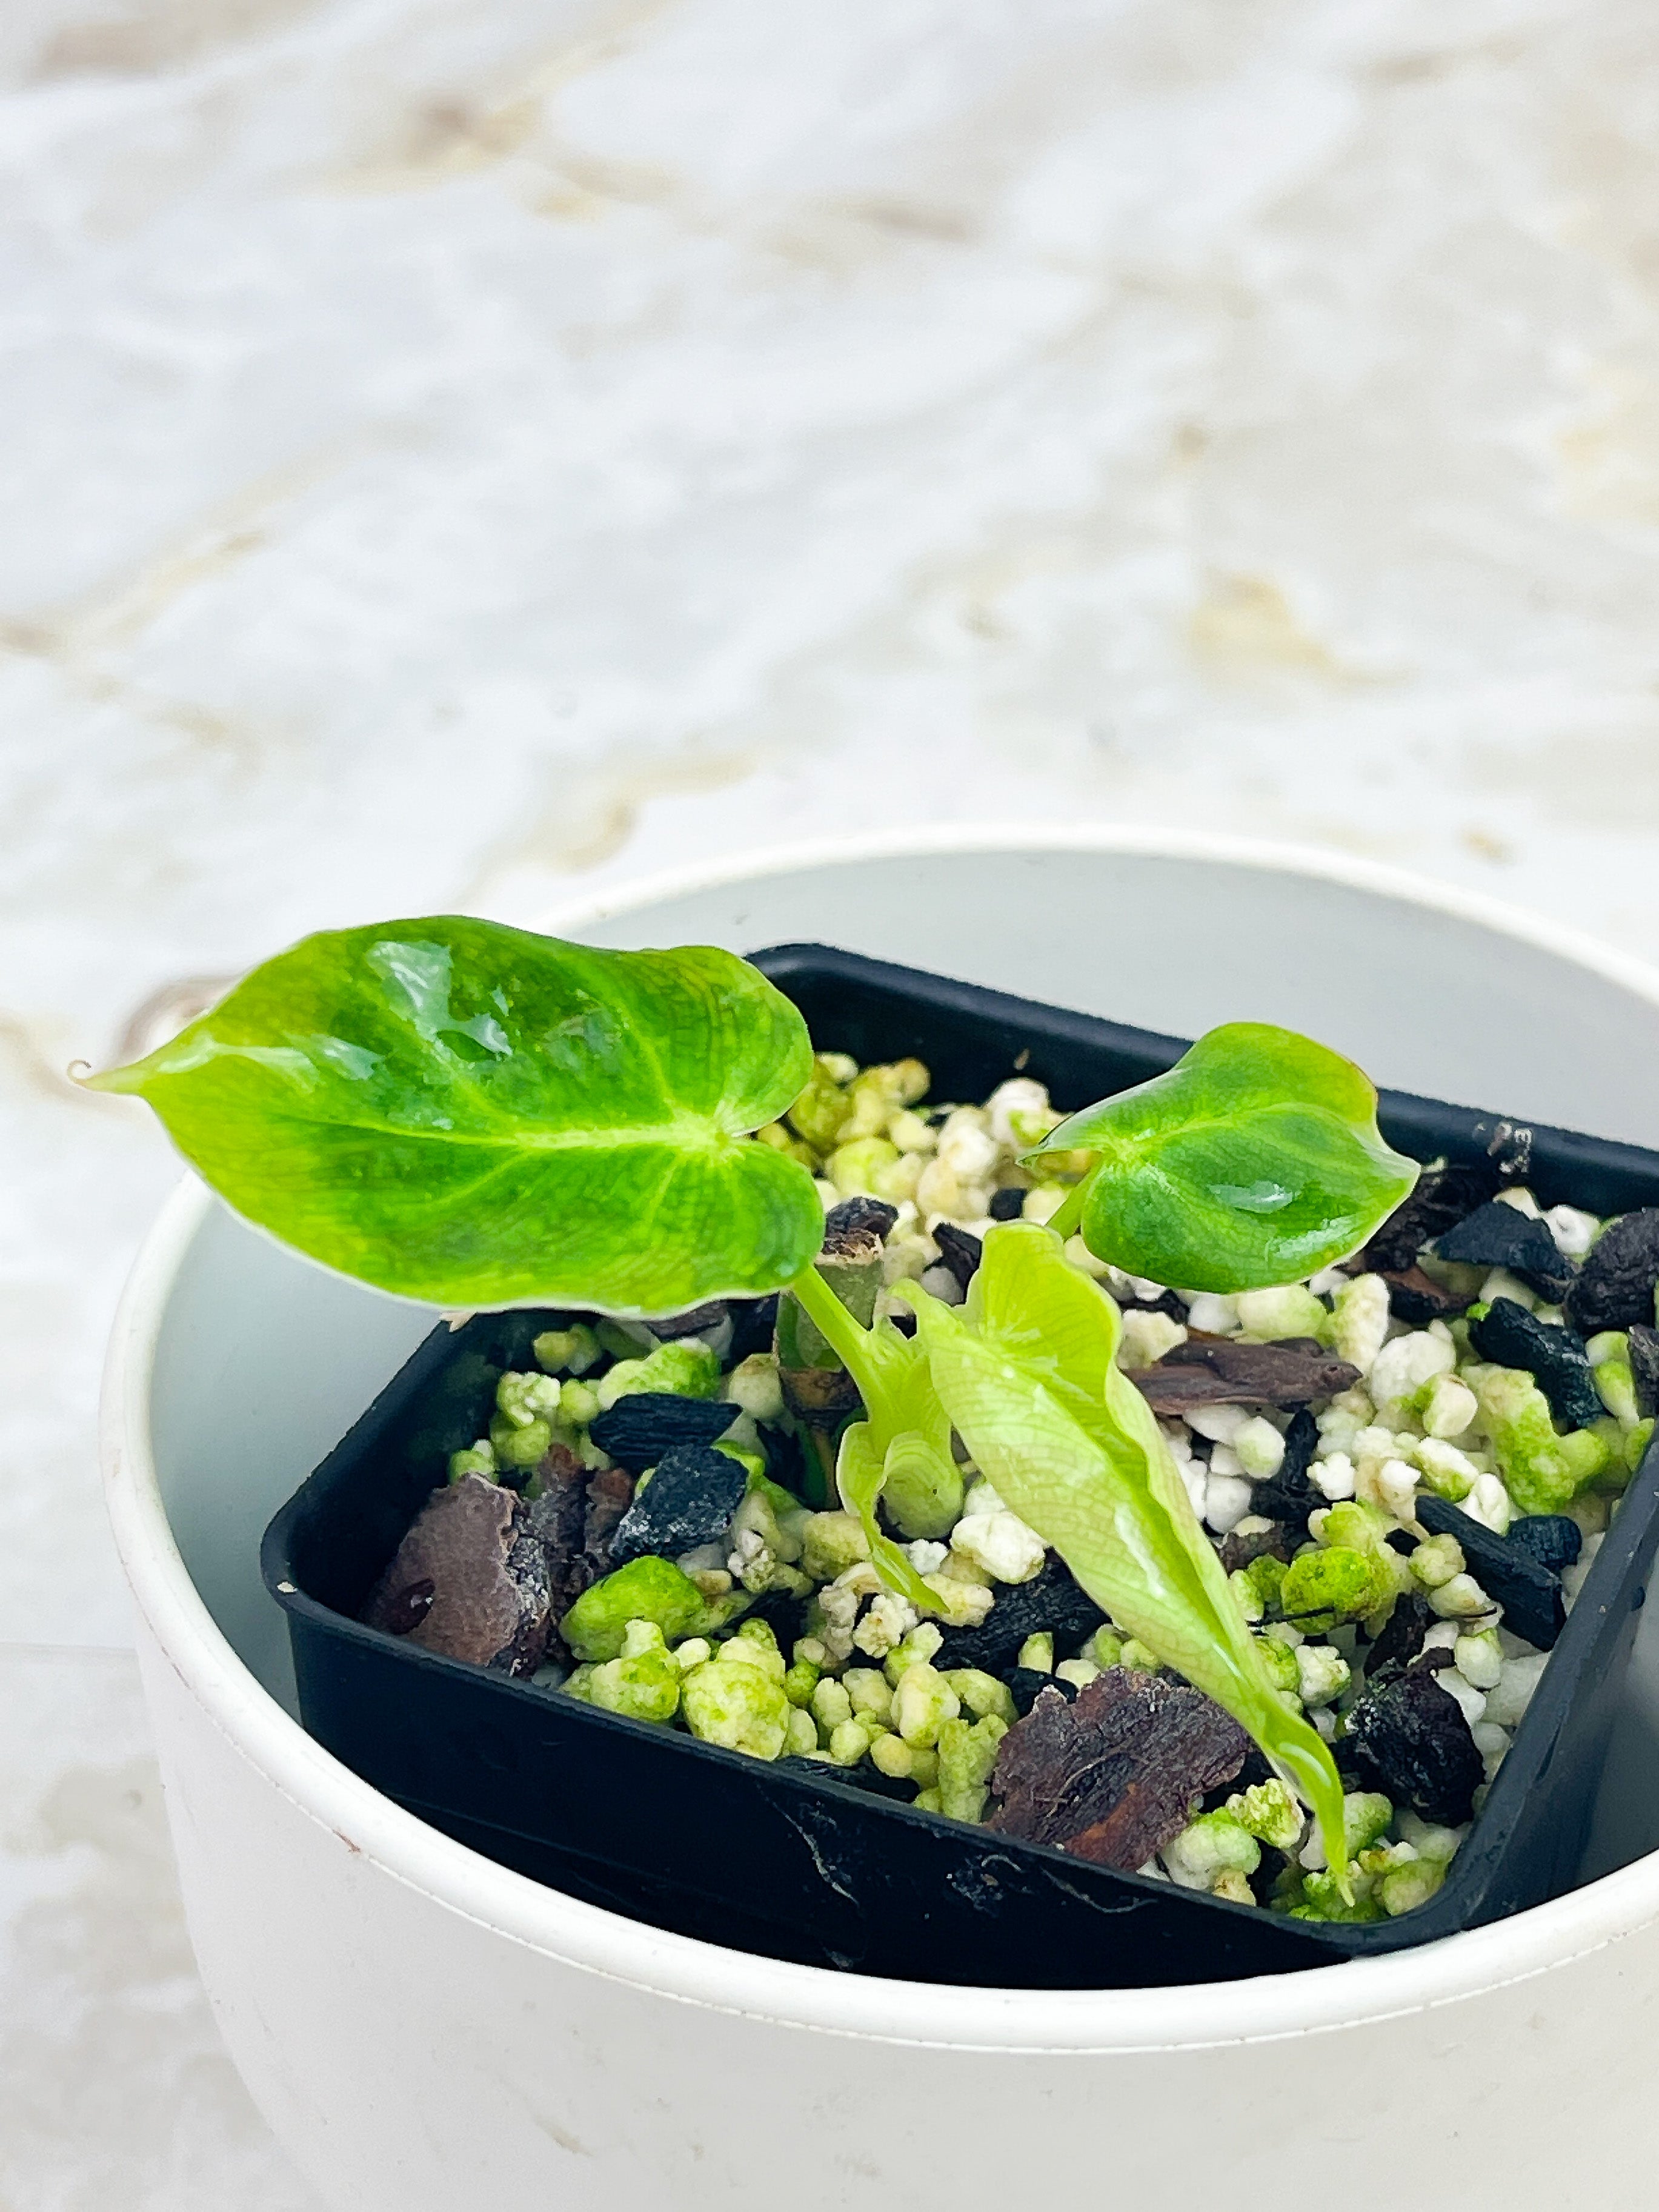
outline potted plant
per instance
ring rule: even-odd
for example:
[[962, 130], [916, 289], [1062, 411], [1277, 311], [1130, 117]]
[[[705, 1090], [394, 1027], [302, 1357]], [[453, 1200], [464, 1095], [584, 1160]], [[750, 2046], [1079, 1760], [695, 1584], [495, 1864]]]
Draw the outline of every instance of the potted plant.
[[[181, 1196], [135, 1282], [112, 1370], [112, 1505], [147, 1622], [148, 1667], [195, 1932], [233, 2045], [271, 2117], [335, 2202], [437, 2204], [460, 2142], [479, 2199], [499, 2202], [534, 2173], [582, 2204], [657, 2201], [669, 2176], [687, 2202], [737, 2188], [747, 2160], [792, 2162], [803, 2202], [830, 2203], [854, 2141], [926, 2197], [925, 2168], [969, 2174], [994, 2193], [1036, 2165], [1051, 2186], [1083, 2178], [1099, 2127], [1112, 2131], [1114, 2173], [1150, 2204], [1184, 2202], [1194, 2175], [1262, 2178], [1326, 2100], [1382, 2063], [1437, 2127], [1459, 2100], [1421, 2041], [1384, 2026], [1400, 2006], [1457, 1999], [1463, 2028], [1505, 2056], [1492, 2076], [1506, 2111], [1525, 2111], [1533, 2047], [1515, 2032], [1527, 2007], [1479, 1990], [1572, 1953], [1580, 1960], [1541, 2002], [1553, 2018], [1566, 1999], [1582, 2054], [1626, 2036], [1601, 1940], [1639, 1918], [1639, 1874], [1421, 1954], [1226, 1989], [1073, 1998], [927, 1989], [796, 1969], [660, 1936], [496, 1870], [374, 1797], [283, 1720], [228, 1653], [203, 1602], [271, 1680], [245, 1589], [253, 1533], [303, 1459], [300, 1436], [334, 1437], [410, 1340], [416, 1321], [324, 1277]], [[1184, 855], [1159, 864], [1191, 916], [1195, 882], [1247, 939], [1285, 899], [1379, 969], [1410, 957], [1389, 935], [1403, 894], [1358, 884], [1326, 899], [1316, 878]], [[1052, 900], [1108, 900], [1118, 878], [1146, 899], [1146, 855], [1114, 860], [1053, 841], [1044, 854], [969, 854], [957, 860], [950, 923], [980, 963], [1038, 866]], [[1559, 1025], [1613, 990], [1626, 1010], [1617, 1060], [1584, 1035], [1574, 1073], [1610, 1098], [1640, 1060], [1642, 987], [1613, 963], [1540, 955], [1468, 915], [1442, 915], [1443, 941], [1462, 942], [1467, 972], [1497, 957], [1547, 1006], [1553, 968], [1591, 981], [1558, 994]], [[1487, 2122], [1452, 2157], [1459, 2173], [1523, 2193], [1556, 2155]], [[848, 862], [848, 929], [924, 871], [938, 901], [938, 857]], [[1141, 2100], [1185, 2114], [1180, 2190], [1160, 2159], [1159, 2132], [1118, 2126]], [[1496, 1089], [1525, 1094], [1472, 999], [1467, 1094], [1488, 1060]], [[762, 882], [701, 896], [742, 943], [770, 895]], [[1449, 1036], [1454, 962], [1413, 1018]], [[848, 2122], [827, 2120], [819, 2158], [803, 2096], [819, 2111], [832, 2083]], [[1348, 2032], [1264, 2049], [1258, 2064], [1247, 2039], [1319, 2027]], [[582, 2027], [552, 2051], [528, 2020]], [[780, 874], [825, 910], [824, 882]], [[1322, 970], [1306, 991], [1333, 1015]]]
[[[245, 1215], [328, 1267], [433, 1306], [580, 1310], [497, 1379], [489, 1433], [462, 1445], [357, 1611], [374, 1636], [514, 1675], [536, 1674], [550, 1650], [576, 1665], [550, 1686], [623, 1721], [676, 1728], [734, 1754], [878, 1775], [923, 1817], [990, 1826], [1005, 1861], [1044, 1845], [1148, 1885], [1144, 1928], [1179, 1927], [1200, 1898], [1328, 1929], [1397, 1922], [1433, 1901], [1511, 1735], [1564, 1620], [1563, 1576], [1605, 1515], [1566, 1510], [1622, 1490], [1648, 1445], [1658, 1369], [1659, 1211], [1625, 1211], [1609, 1227], [1563, 1201], [1548, 1214], [1492, 1159], [1419, 1169], [1381, 1138], [1373, 1086], [1341, 1055], [1272, 1024], [1224, 1024], [1148, 1079], [1060, 1116], [1029, 1075], [1003, 1084], [985, 1108], [927, 1110], [928, 1069], [913, 1059], [868, 1068], [814, 1050], [804, 1017], [758, 968], [714, 948], [608, 953], [461, 917], [430, 917], [319, 935], [275, 957], [146, 1060], [92, 1080], [147, 1097], [199, 1171]], [[737, 1796], [708, 1807], [731, 1876], [715, 1906], [765, 1894], [769, 1863]], [[1030, 1861], [1042, 1905], [1001, 1917], [1041, 1978], [1088, 1972]], [[1483, 1832], [1477, 1881], [1456, 1882], [1425, 1936], [1516, 1902], [1523, 1880]], [[708, 1334], [770, 1292], [775, 1347], [724, 1362]], [[602, 1874], [675, 1879], [672, 1865], [589, 1840]], [[1575, 1700], [1560, 1691], [1528, 1740], [1541, 1777]], [[906, 1214], [939, 1287], [887, 1264]], [[1521, 1814], [1536, 1791], [1510, 1783], [1505, 1838], [1548, 1868]], [[786, 1645], [756, 1607], [774, 1594], [811, 1603]], [[430, 1669], [387, 1690], [380, 1654], [369, 1671], [392, 1710], [417, 1712]], [[1041, 1014], [999, 1009], [1011, 1057], [1037, 1047]], [[466, 1777], [438, 1799], [464, 1825], [486, 1819], [483, 1790]], [[1217, 1933], [1218, 1972], [1275, 1958]], [[955, 1195], [975, 1224], [878, 1194]], [[1606, 1673], [1606, 1646], [1572, 1656], [1582, 1696]], [[569, 1752], [545, 1740], [523, 1765], [573, 1777]], [[1158, 1972], [1139, 1948], [1116, 1946], [1116, 1978]], [[1649, 1523], [1636, 1515], [1620, 1553], [1638, 1571]], [[338, 1547], [380, 1517], [349, 1500]], [[964, 1978], [988, 1966], [941, 1926]], [[801, 1470], [792, 1490], [768, 1466], [791, 1445]], [[617, 1509], [595, 1538], [592, 1477]], [[1179, 1952], [1182, 1973], [1206, 1970], [1201, 1940]], [[1123, 1310], [1144, 1361], [1126, 1372]], [[901, 1847], [890, 1820], [865, 1855]], [[976, 1218], [1007, 1195], [1021, 1218]], [[927, 979], [912, 979], [923, 1037]]]

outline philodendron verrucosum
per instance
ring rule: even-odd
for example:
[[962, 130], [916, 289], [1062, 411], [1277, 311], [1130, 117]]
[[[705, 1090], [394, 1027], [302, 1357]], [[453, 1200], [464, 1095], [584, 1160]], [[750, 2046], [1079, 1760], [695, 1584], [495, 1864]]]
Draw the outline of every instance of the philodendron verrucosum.
[[1341, 1784], [1325, 1742], [1278, 1694], [1153, 1414], [1115, 1363], [1121, 1318], [1109, 1293], [1063, 1256], [1063, 1233], [1074, 1227], [1099, 1261], [1187, 1290], [1231, 1292], [1297, 1281], [1353, 1252], [1408, 1193], [1418, 1170], [1382, 1140], [1373, 1086], [1352, 1062], [1294, 1032], [1253, 1023], [1213, 1029], [1166, 1073], [1067, 1117], [1025, 1157], [1085, 1156], [1089, 1163], [1052, 1227], [1021, 1221], [991, 1227], [965, 1304], [953, 1308], [907, 1283], [917, 1334], [854, 1318], [817, 1267], [824, 1212], [809, 1168], [753, 1133], [784, 1116], [813, 1073], [812, 1046], [799, 1012], [751, 965], [718, 948], [599, 951], [466, 917], [430, 917], [315, 934], [257, 968], [210, 1011], [142, 1061], [88, 1079], [94, 1088], [143, 1097], [191, 1164], [235, 1211], [314, 1261], [392, 1294], [453, 1308], [576, 1305], [625, 1317], [660, 1316], [710, 1299], [790, 1289], [860, 1388], [863, 1411], [842, 1431], [836, 1470], [844, 1504], [863, 1521], [878, 1573], [920, 1608], [932, 1595], [876, 1516], [883, 1491], [917, 1500], [958, 1485], [951, 1431], [1006, 1504], [1056, 1552], [1112, 1620], [1233, 1714], [1316, 1815], [1332, 1866], [1345, 1866]]

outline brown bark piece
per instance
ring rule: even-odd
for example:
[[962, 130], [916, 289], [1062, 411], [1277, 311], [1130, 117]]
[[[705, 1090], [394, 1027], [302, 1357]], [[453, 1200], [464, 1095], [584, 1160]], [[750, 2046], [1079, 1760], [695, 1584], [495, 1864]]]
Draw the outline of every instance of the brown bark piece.
[[780, 1368], [780, 1382], [787, 1407], [796, 1418], [812, 1426], [830, 1425], [858, 1411], [862, 1402], [854, 1380], [844, 1368]]
[[1188, 1685], [1118, 1667], [1097, 1676], [1068, 1704], [1058, 1690], [1042, 1691], [1028, 1714], [1001, 1740], [992, 1784], [997, 1804], [990, 1827], [1024, 1840], [1048, 1844], [1122, 1872], [1139, 1868], [1186, 1826], [1202, 1796], [1239, 1775], [1250, 1746], [1244, 1730], [1215, 1703]]
[[556, 1442], [536, 1468], [541, 1492], [527, 1510], [526, 1527], [543, 1547], [549, 1573], [551, 1617], [556, 1623], [586, 1589], [611, 1571], [610, 1538], [631, 1502], [635, 1482], [623, 1468], [615, 1468], [592, 1474], [570, 1449]]
[[1255, 1345], [1231, 1340], [1198, 1342], [1191, 1340], [1176, 1347], [1153, 1367], [1128, 1372], [1127, 1376], [1158, 1413], [1179, 1415], [1194, 1407], [1226, 1404], [1299, 1405], [1335, 1395], [1359, 1381], [1359, 1370], [1308, 1337]]
[[883, 1240], [897, 1223], [897, 1209], [886, 1202], [864, 1196], [857, 1196], [842, 1201], [826, 1215], [822, 1257], [856, 1264], [867, 1264], [880, 1258]]
[[649, 1325], [653, 1334], [662, 1341], [671, 1341], [691, 1336], [705, 1337], [721, 1326], [729, 1317], [730, 1307], [723, 1301], [710, 1301], [668, 1317], [653, 1319]]
[[1432, 1279], [1419, 1265], [1399, 1271], [1380, 1271], [1389, 1291], [1390, 1310], [1395, 1318], [1417, 1327], [1434, 1319], [1449, 1319], [1467, 1310], [1473, 1299], [1460, 1296]]
[[517, 1496], [475, 1474], [434, 1492], [409, 1530], [363, 1611], [362, 1620], [436, 1653], [513, 1674], [533, 1673], [544, 1655], [550, 1628], [550, 1579], [544, 1549], [527, 1527]]
[[1406, 1200], [1380, 1226], [1364, 1249], [1344, 1265], [1352, 1272], [1375, 1272], [1389, 1274], [1410, 1272], [1424, 1248], [1496, 1195], [1504, 1178], [1500, 1167], [1489, 1161], [1425, 1170]]
[[1229, 1573], [1246, 1568], [1260, 1557], [1270, 1556], [1289, 1565], [1297, 1545], [1304, 1540], [1304, 1529], [1294, 1529], [1283, 1522], [1273, 1521], [1268, 1528], [1243, 1534], [1236, 1529], [1224, 1536], [1219, 1551], [1223, 1567]]
[[599, 1572], [608, 1572], [610, 1537], [630, 1506], [635, 1487], [634, 1479], [619, 1467], [594, 1473], [587, 1483], [587, 1503], [584, 1527], [585, 1549], [599, 1562]]
[[582, 1565], [586, 1540], [588, 1469], [568, 1447], [555, 1443], [535, 1469], [540, 1493], [527, 1508], [526, 1526], [543, 1547], [550, 1575], [551, 1614], [556, 1621], [594, 1578]]

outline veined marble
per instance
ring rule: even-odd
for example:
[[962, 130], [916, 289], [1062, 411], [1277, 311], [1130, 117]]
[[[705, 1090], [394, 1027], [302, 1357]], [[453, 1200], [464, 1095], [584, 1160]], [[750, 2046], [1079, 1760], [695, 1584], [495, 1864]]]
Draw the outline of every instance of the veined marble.
[[309, 2200], [226, 2079], [179, 1945], [92, 1459], [95, 1373], [118, 1282], [173, 1169], [140, 1112], [74, 1093], [64, 1065], [110, 1054], [135, 1007], [173, 978], [229, 972], [308, 927], [453, 904], [525, 920], [586, 884], [776, 838], [926, 818], [1171, 820], [1340, 846], [1504, 892], [1653, 955], [1659, 928], [1659, 21], [1638, 0], [854, 0], [816, 11], [718, 0], [10, 0], [0, 42], [0, 1112], [9, 1174], [0, 1221], [0, 1674], [42, 1721], [2, 1755], [0, 2019], [27, 2022], [26, 2124], [0, 2112], [0, 2202], [44, 2212], [296, 2209]]

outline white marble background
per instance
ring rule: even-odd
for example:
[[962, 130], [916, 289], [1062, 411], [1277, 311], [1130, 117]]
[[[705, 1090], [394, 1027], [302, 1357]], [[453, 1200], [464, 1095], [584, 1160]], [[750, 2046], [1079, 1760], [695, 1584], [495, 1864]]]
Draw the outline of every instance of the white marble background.
[[185, 1946], [93, 1462], [95, 1370], [118, 1279], [174, 1170], [141, 1111], [76, 1096], [64, 1064], [110, 1054], [134, 1009], [170, 980], [232, 970], [308, 927], [453, 905], [523, 919], [584, 884], [764, 840], [900, 820], [1102, 817], [1255, 830], [1381, 856], [1494, 890], [1659, 957], [1659, 21], [1649, 0], [10, 0], [0, 12], [0, 2212], [316, 2212], [221, 2054]]

